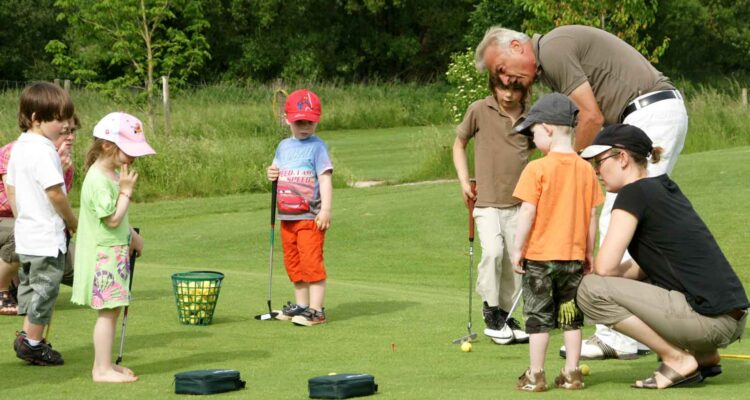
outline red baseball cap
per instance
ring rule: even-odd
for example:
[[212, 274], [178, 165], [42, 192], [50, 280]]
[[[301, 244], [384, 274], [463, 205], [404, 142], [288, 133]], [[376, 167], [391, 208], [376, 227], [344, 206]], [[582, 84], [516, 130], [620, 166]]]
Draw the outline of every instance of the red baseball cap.
[[292, 122], [302, 120], [314, 122], [319, 122], [322, 112], [320, 100], [315, 93], [307, 89], [301, 89], [293, 92], [288, 96], [285, 105], [285, 111], [288, 122]]

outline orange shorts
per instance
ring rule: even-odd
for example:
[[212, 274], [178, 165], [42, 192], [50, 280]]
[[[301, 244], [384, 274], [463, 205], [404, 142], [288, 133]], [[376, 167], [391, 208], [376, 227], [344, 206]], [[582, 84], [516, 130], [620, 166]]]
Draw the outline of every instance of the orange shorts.
[[290, 280], [295, 283], [303, 282], [312, 283], [324, 280], [327, 278], [323, 257], [323, 249], [325, 232], [318, 229], [314, 220], [301, 220], [299, 221], [281, 221], [281, 235], [285, 266]]

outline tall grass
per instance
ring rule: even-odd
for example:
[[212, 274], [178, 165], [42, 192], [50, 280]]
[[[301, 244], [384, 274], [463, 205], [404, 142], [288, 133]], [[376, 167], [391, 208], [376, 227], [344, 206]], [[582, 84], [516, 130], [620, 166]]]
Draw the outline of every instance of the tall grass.
[[[288, 134], [288, 129], [280, 127], [272, 103], [274, 89], [271, 85], [241, 86], [224, 84], [175, 90], [172, 97], [172, 137], [165, 137], [160, 114], [153, 130], [147, 130], [147, 137], [159, 154], [136, 161], [136, 166], [141, 175], [136, 197], [145, 200], [267, 191], [269, 186], [265, 179], [265, 168], [271, 161], [276, 144]], [[323, 104], [323, 118], [318, 129], [323, 132], [357, 129], [379, 129], [406, 126], [425, 126], [428, 134], [420, 136], [413, 144], [413, 168], [385, 179], [391, 181], [414, 181], [454, 177], [451, 149], [454, 136], [450, 125], [450, 115], [443, 101], [447, 88], [444, 84], [390, 83], [360, 84], [329, 84], [291, 84], [287, 91], [307, 86], [320, 94]], [[729, 80], [712, 85], [677, 82], [677, 86], [685, 93], [690, 121], [689, 130], [683, 154], [750, 144], [750, 111], [740, 103], [740, 90], [743, 84], [737, 81]], [[74, 150], [78, 177], [75, 183], [77, 189], [83, 177], [82, 164], [93, 126], [103, 115], [116, 110], [127, 111], [146, 121], [145, 113], [134, 103], [116, 103], [103, 95], [91, 91], [74, 89], [71, 93], [83, 125]], [[0, 92], [0, 140], [5, 144], [18, 136], [17, 116], [19, 89]], [[337, 169], [333, 183], [338, 187], [345, 186], [352, 174], [347, 162], [356, 158], [356, 152], [339, 150], [332, 155]], [[382, 150], [372, 162], [392, 163], [394, 157], [403, 157]], [[367, 143], [367, 136], [351, 132], [359, 137], [346, 143]], [[74, 189], [72, 196], [75, 205], [79, 191]]]

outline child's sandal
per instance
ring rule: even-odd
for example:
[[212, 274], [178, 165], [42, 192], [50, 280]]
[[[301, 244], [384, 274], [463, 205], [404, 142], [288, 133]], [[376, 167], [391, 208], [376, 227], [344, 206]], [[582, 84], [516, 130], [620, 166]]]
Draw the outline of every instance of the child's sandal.
[[17, 315], [18, 310], [18, 306], [16, 302], [13, 298], [9, 291], [0, 291], [0, 315]]

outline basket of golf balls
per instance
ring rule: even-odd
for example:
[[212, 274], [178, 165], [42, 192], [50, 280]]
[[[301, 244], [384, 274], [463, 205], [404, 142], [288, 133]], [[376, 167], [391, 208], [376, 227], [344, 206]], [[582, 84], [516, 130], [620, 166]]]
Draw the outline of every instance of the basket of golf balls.
[[208, 271], [193, 271], [189, 272], [176, 273], [172, 275], [172, 283], [175, 296], [179, 321], [183, 324], [190, 325], [209, 325], [212, 321], [224, 275], [220, 272]]

